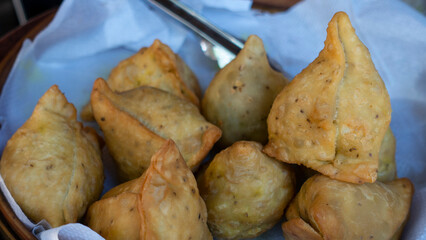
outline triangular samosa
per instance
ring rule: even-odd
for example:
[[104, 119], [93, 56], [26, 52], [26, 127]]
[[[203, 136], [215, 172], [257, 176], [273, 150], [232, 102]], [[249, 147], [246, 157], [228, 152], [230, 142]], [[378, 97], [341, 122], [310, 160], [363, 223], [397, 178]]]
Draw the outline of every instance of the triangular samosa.
[[98, 199], [102, 190], [104, 177], [100, 146], [97, 135], [94, 129], [83, 127], [81, 123], [76, 120], [76, 110], [60, 91], [55, 84], [41, 97], [30, 118], [17, 131], [8, 142], [4, 150], [0, 164], [0, 172], [7, 186], [13, 197], [24, 212], [32, 221], [37, 222], [43, 219], [47, 220], [51, 226], [56, 227], [64, 224], [77, 222], [84, 214], [89, 205]]
[[253, 238], [272, 228], [282, 217], [285, 209], [290, 201], [293, 197], [295, 190], [295, 184], [293, 170], [286, 164], [271, 158], [262, 152], [262, 144], [250, 141], [239, 141], [217, 154], [204, 172], [198, 178], [200, 194], [205, 201], [208, 211], [208, 224], [214, 236], [219, 238], [228, 239], [240, 239]]
[[205, 204], [199, 194], [194, 176], [184, 161], [173, 141], [168, 140], [152, 158], [150, 166], [142, 176], [138, 178], [115, 187], [105, 194], [102, 199], [96, 202], [89, 208], [86, 220], [88, 226], [108, 240], [117, 239], [174, 239], [178, 240], [185, 239], [200, 240], [213, 239], [207, 226], [207, 213]]
[[349, 183], [331, 179], [325, 176], [317, 174], [306, 181], [303, 185], [299, 192], [290, 204], [286, 212], [287, 221], [282, 224], [284, 235], [286, 240], [318, 240], [327, 239], [331, 240], [352, 239], [398, 239], [402, 231], [410, 210], [411, 201], [414, 191], [412, 183], [408, 179], [404, 178], [385, 183], [380, 182], [360, 184]]
[[221, 128], [223, 135], [219, 142], [224, 148], [239, 140], [248, 140], [255, 141], [265, 144], [268, 138], [266, 121], [269, 111], [274, 100], [277, 95], [288, 82], [282, 73], [273, 70], [269, 64], [262, 40], [254, 34], [247, 39], [243, 49], [238, 54], [235, 59], [218, 72], [213, 79], [208, 87], [202, 100], [202, 111], [207, 120]]
[[291, 163], [302, 164], [334, 179], [355, 183], [374, 182], [377, 177], [379, 152], [382, 141], [391, 119], [391, 110], [390, 99], [385, 86], [374, 66], [368, 50], [357, 37], [348, 17], [345, 13], [339, 12], [333, 17], [328, 26], [326, 39], [324, 48], [313, 62], [293, 79], [291, 83], [285, 87], [277, 97], [274, 102], [267, 120], [269, 141], [263, 151], [269, 155], [285, 162]]
[[[142, 86], [149, 86], [158, 88], [190, 101], [198, 106], [201, 96], [201, 90], [197, 78], [191, 70], [180, 57], [176, 54], [166, 45], [159, 40], [155, 40], [153, 44], [147, 48], [143, 48], [138, 52], [130, 57], [120, 62], [112, 71], [107, 81], [110, 88], [114, 91], [121, 92], [133, 89]], [[88, 121], [93, 121], [93, 115], [90, 103], [83, 108], [81, 115], [82, 119]]]
[[106, 143], [111, 154], [117, 164], [120, 176], [125, 180], [130, 180], [138, 177], [147, 169], [152, 156], [164, 143], [169, 138], [174, 140], [190, 169], [195, 170], [221, 135], [220, 129], [205, 120], [195, 105], [186, 100], [159, 89], [145, 86], [120, 93], [116, 93], [111, 90], [103, 79], [96, 79], [91, 96], [91, 103], [95, 118], [104, 133]]

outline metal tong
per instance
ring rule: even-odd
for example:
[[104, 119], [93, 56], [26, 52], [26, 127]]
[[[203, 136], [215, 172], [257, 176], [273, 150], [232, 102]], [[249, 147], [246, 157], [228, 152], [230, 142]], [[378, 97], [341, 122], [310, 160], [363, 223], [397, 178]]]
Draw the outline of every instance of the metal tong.
[[[219, 29], [204, 18], [183, 4], [175, 0], [147, 0], [189, 28], [203, 38], [200, 43], [202, 49], [205, 55], [217, 61], [220, 68], [222, 68], [234, 58], [244, 46], [244, 41], [241, 40]], [[269, 62], [272, 68], [275, 70], [283, 73], [281, 66], [274, 60], [268, 57]]]

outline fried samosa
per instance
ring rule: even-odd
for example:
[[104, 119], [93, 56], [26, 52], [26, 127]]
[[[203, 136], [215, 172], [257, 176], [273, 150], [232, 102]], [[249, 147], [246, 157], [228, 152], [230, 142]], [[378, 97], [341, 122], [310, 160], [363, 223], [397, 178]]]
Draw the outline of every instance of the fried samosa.
[[250, 140], [259, 142], [265, 144], [268, 139], [268, 135], [266, 121], [269, 111], [274, 100], [277, 95], [289, 81], [280, 73], [275, 71], [270, 67], [262, 41], [259, 37], [253, 35], [248, 38], [243, 48], [233, 61], [218, 72], [209, 85], [202, 100], [202, 111], [207, 120], [221, 128], [223, 135], [219, 142], [222, 147], [226, 147], [239, 140]]
[[0, 172], [7, 186], [13, 197], [28, 217], [35, 222], [45, 219], [54, 227], [69, 223], [77, 222], [85, 213], [89, 205], [99, 198], [103, 184], [103, 165], [101, 159], [101, 152], [97, 134], [94, 129], [83, 127], [81, 123], [76, 120], [76, 110], [60, 91], [55, 84], [42, 96], [29, 119], [17, 131], [8, 142], [4, 150], [0, 163]]
[[385, 240], [392, 239], [398, 239], [403, 229], [406, 220], [408, 216], [414, 189], [412, 183], [407, 178], [399, 179], [385, 183], [378, 182], [372, 183], [366, 183], [361, 185], [334, 180], [319, 174], [312, 177], [305, 182], [300, 191], [292, 201], [289, 206], [286, 212], [287, 222], [283, 223], [282, 227], [284, 234], [286, 240], [317, 240], [327, 239], [331, 240], [352, 239], [381, 239]]
[[198, 192], [196, 180], [180, 154], [178, 149], [172, 140], [168, 140], [152, 158], [150, 167], [141, 177], [117, 186], [105, 194], [102, 199], [96, 202], [89, 208], [86, 220], [88, 226], [108, 240], [113, 239], [142, 239], [189, 239], [196, 240], [213, 239], [206, 224], [207, 218], [207, 213], [205, 204]]
[[208, 224], [214, 236], [226, 239], [236, 239], [256, 237], [274, 226], [282, 216], [285, 208], [290, 201], [294, 194], [294, 174], [287, 165], [269, 157], [261, 151], [263, 146], [257, 142], [243, 141], [239, 141], [216, 155], [204, 173], [198, 177], [198, 182], [201, 196], [205, 200], [208, 211]]
[[374, 66], [368, 50], [357, 37], [348, 17], [345, 13], [341, 12], [335, 14], [328, 26], [325, 47], [314, 61], [293, 79], [291, 83], [284, 88], [277, 97], [274, 102], [267, 120], [269, 137], [269, 141], [263, 151], [271, 156], [288, 163], [302, 164], [334, 179], [355, 183], [374, 182], [377, 177], [379, 152], [382, 141], [391, 119], [391, 110], [390, 99], [385, 86]]
[[189, 168], [195, 170], [221, 135], [220, 129], [206, 121], [200, 113], [197, 107], [190, 102], [162, 90], [146, 86], [120, 93], [115, 93], [111, 90], [103, 79], [96, 79], [91, 96], [91, 102], [95, 118], [104, 134], [106, 143], [112, 156], [116, 161], [121, 179], [128, 180], [138, 178], [146, 169], [149, 165], [152, 155], [157, 152], [168, 138], [174, 139]]
[[[159, 40], [155, 40], [153, 44], [147, 48], [143, 48], [136, 54], [122, 61], [112, 70], [107, 82], [112, 91], [121, 92], [133, 89], [142, 86], [150, 86], [161, 89], [183, 98], [187, 99], [198, 106], [201, 95], [201, 90], [197, 78], [191, 70], [180, 57], [176, 54], [166, 45]], [[81, 116], [83, 120], [90, 121], [94, 121], [91, 107], [89, 103], [83, 109]]]

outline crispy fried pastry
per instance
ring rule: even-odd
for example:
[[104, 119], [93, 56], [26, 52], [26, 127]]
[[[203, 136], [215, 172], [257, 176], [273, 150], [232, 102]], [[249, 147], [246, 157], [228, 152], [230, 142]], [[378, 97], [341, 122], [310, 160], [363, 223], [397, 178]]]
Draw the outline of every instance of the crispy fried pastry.
[[152, 158], [150, 167], [141, 177], [125, 183], [112, 189], [103, 196], [101, 200], [97, 201], [89, 208], [86, 220], [89, 227], [107, 239], [174, 239], [179, 240], [184, 239], [203, 240], [212, 238], [207, 226], [207, 213], [205, 204], [198, 192], [196, 180], [180, 154], [173, 141], [168, 140]]
[[91, 102], [95, 118], [104, 133], [106, 143], [111, 154], [117, 163], [120, 176], [124, 179], [130, 180], [139, 177], [149, 165], [151, 157], [165, 142], [169, 137], [175, 141], [186, 162], [191, 169], [195, 170], [221, 135], [220, 129], [206, 121], [200, 113], [197, 107], [188, 101], [156, 88], [148, 87], [141, 87], [121, 93], [115, 93], [111, 90], [103, 79], [96, 79], [91, 96]]
[[263, 151], [269, 155], [285, 162], [291, 163], [302, 164], [334, 179], [355, 183], [374, 182], [377, 177], [379, 152], [382, 141], [391, 119], [391, 109], [389, 96], [382, 80], [376, 70], [372, 61], [368, 50], [357, 37], [347, 15], [340, 11], [333, 17], [328, 26], [325, 47], [314, 61], [288, 84], [275, 100], [267, 120], [269, 137], [269, 141]]
[[[396, 141], [394, 136], [390, 128], [388, 128], [381, 144], [379, 155], [379, 165], [378, 172], [377, 181], [385, 182], [395, 180], [397, 176], [395, 157], [395, 153]], [[303, 182], [310, 177], [318, 173], [318, 172], [311, 169], [307, 168], [303, 166], [299, 166], [300, 173], [299, 176], [300, 178], [298, 180]]]
[[[120, 92], [127, 91], [142, 86], [149, 86], [161, 89], [180, 97], [187, 99], [198, 106], [201, 95], [201, 90], [197, 78], [190, 69], [178, 55], [173, 52], [170, 48], [159, 40], [155, 40], [153, 44], [148, 48], [143, 48], [136, 54], [120, 62], [112, 71], [107, 81], [109, 86], [113, 91]], [[90, 103], [83, 108], [81, 115], [83, 120], [90, 121], [94, 120]]]
[[218, 72], [209, 85], [202, 101], [202, 111], [207, 120], [220, 127], [223, 132], [223, 136], [219, 141], [222, 147], [226, 147], [239, 140], [248, 140], [257, 141], [265, 144], [268, 138], [266, 121], [269, 111], [274, 100], [277, 95], [289, 81], [280, 73], [275, 71], [270, 67], [262, 41], [259, 37], [252, 35], [248, 39], [244, 47], [234, 60]]
[[219, 238], [232, 239], [250, 238], [255, 237], [266, 231], [279, 221], [283, 214], [284, 209], [292, 198], [294, 193], [294, 175], [287, 165], [269, 157], [261, 151], [263, 146], [257, 142], [240, 141], [235, 143], [215, 156], [213, 160], [204, 173], [198, 177], [198, 181], [201, 195], [206, 203], [208, 211], [208, 224], [213, 234]]
[[328, 239], [332, 240], [349, 239], [398, 239], [401, 233], [409, 212], [412, 197], [414, 189], [412, 183], [407, 178], [399, 179], [385, 183], [378, 182], [373, 183], [357, 184], [349, 183], [331, 179], [325, 176], [319, 174], [312, 177], [305, 182], [300, 191], [292, 201], [289, 206], [286, 212], [287, 222], [283, 223], [282, 227], [284, 234], [285, 240], [317, 240]]
[[69, 103], [55, 84], [40, 99], [31, 116], [26, 122], [12, 137], [4, 150], [0, 164], [0, 172], [7, 186], [13, 197], [28, 217], [35, 222], [45, 219], [54, 227], [69, 223], [77, 222], [85, 213], [88, 206], [98, 198], [102, 190], [104, 176], [100, 148], [96, 131], [90, 128], [84, 128], [76, 119], [76, 111], [73, 105]]

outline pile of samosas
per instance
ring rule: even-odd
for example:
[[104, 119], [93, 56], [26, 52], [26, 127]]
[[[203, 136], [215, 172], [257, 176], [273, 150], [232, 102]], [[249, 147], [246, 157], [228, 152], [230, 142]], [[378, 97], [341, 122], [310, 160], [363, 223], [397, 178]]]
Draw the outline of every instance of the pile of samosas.
[[[396, 178], [395, 153], [395, 139], [389, 127], [391, 116], [390, 99], [384, 84], [374, 66], [368, 50], [358, 38], [346, 14], [339, 11], [330, 21], [324, 46], [318, 57], [290, 82], [281, 74], [270, 67], [261, 38], [253, 35], [248, 38], [244, 47], [234, 60], [218, 72], [202, 97], [198, 80], [186, 64], [167, 46], [156, 40], [149, 48], [144, 48], [115, 67], [106, 81], [100, 78], [95, 81], [89, 103], [82, 109], [81, 116], [84, 121], [96, 121], [103, 133], [102, 138], [93, 129], [78, 123], [76, 110], [55, 85], [48, 90], [39, 101], [32, 115], [8, 142], [0, 162], [0, 172], [13, 197], [30, 219], [37, 222], [45, 218], [53, 227], [81, 221], [106, 239], [194, 239], [239, 239], [256, 237], [284, 219], [282, 228], [285, 239], [398, 239], [408, 216], [413, 190], [410, 180]], [[115, 162], [117, 171], [123, 183], [111, 189], [99, 199], [104, 179], [101, 152], [104, 142]], [[209, 152], [216, 153], [211, 161], [200, 165]]]

